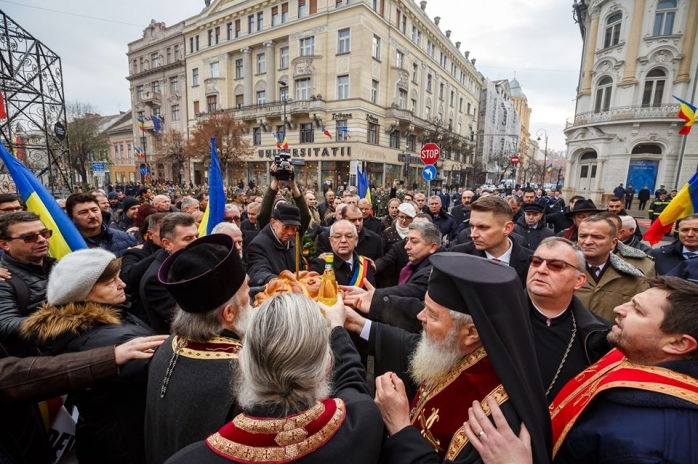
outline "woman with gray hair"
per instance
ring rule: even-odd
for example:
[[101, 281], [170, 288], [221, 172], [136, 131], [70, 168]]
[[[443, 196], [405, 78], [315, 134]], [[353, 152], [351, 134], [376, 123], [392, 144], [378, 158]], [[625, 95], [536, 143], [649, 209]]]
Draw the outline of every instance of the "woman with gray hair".
[[329, 308], [323, 305], [324, 317], [317, 302], [298, 294], [279, 294], [265, 301], [251, 319], [240, 356], [240, 369], [235, 384], [238, 401], [243, 412], [206, 440], [188, 446], [172, 457], [167, 463], [286, 462], [315, 463], [374, 463], [378, 461], [383, 429], [380, 415], [369, 393], [359, 356], [343, 326], [343, 319], [336, 316], [345, 310], [341, 296], [337, 304]]

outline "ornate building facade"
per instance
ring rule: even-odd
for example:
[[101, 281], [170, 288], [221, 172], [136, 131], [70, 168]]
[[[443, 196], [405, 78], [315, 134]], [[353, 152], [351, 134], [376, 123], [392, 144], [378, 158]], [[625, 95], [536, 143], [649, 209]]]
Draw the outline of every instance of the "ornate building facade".
[[602, 202], [619, 183], [632, 184], [638, 190], [646, 185], [653, 190], [662, 184], [669, 188], [680, 188], [696, 169], [698, 161], [698, 135], [695, 130], [687, 138], [677, 134], [684, 122], [678, 118], [679, 106], [673, 95], [690, 102], [695, 101], [698, 58], [697, 36], [698, 28], [698, 2], [692, 0], [575, 0], [574, 9], [584, 42], [575, 117], [567, 122], [566, 130], [568, 159], [565, 175], [565, 195], [580, 194]]
[[[138, 182], [145, 180], [146, 173], [154, 179], [171, 180], [192, 180], [192, 175], [189, 164], [181, 166], [169, 160], [166, 152], [159, 145], [162, 136], [170, 131], [179, 131], [186, 137], [187, 132], [188, 110], [186, 99], [185, 50], [184, 48], [183, 22], [168, 27], [163, 23], [154, 21], [143, 31], [143, 37], [129, 44], [128, 48], [129, 76], [132, 110], [132, 134], [134, 141], [134, 151], [138, 148], [141, 152], [135, 161], [138, 171], [136, 177]], [[156, 132], [157, 126], [153, 119], [154, 115], [160, 123], [160, 130]]]
[[474, 157], [473, 135], [477, 127], [477, 111], [482, 87], [480, 75], [459, 42], [451, 43], [449, 31], [440, 31], [438, 17], [428, 18], [425, 0], [419, 5], [412, 0], [280, 0], [239, 2], [220, 0], [209, 2], [201, 14], [184, 21], [183, 35], [186, 51], [187, 121], [191, 129], [198, 119], [219, 111], [231, 112], [243, 123], [255, 154], [234, 165], [228, 178], [266, 184], [269, 165], [277, 152], [275, 134], [280, 140], [287, 139], [300, 182], [306, 186], [337, 185], [350, 182], [358, 163], [366, 163], [371, 184], [388, 186], [395, 178], [423, 184], [419, 154], [422, 144], [431, 140], [441, 144], [442, 151], [438, 174], [445, 184], [464, 184]]

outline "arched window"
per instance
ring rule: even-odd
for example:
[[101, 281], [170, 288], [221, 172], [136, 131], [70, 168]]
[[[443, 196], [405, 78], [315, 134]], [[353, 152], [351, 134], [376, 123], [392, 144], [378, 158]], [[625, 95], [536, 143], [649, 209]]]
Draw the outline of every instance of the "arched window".
[[673, 32], [673, 27], [677, 10], [677, 0], [659, 0], [657, 3], [653, 32], [653, 36], [671, 35]]
[[606, 21], [606, 25], [604, 43], [604, 48], [607, 48], [619, 44], [621, 25], [622, 17], [622, 13], [618, 12], [608, 17]]
[[588, 191], [594, 189], [597, 171], [597, 153], [594, 151], [590, 151], [581, 155], [579, 161], [579, 190], [584, 191]]
[[651, 154], [662, 155], [662, 149], [659, 145], [653, 144], [639, 144], [632, 148], [631, 154], [635, 155], [636, 154]]
[[662, 104], [663, 95], [666, 81], [666, 74], [664, 70], [656, 68], [648, 72], [645, 82], [642, 101], [642, 107], [659, 106]]
[[610, 76], [604, 76], [598, 81], [597, 86], [595, 104], [594, 108], [594, 112], [598, 113], [600, 112], [607, 111], [610, 107], [610, 103], [612, 91], [612, 86], [613, 82]]

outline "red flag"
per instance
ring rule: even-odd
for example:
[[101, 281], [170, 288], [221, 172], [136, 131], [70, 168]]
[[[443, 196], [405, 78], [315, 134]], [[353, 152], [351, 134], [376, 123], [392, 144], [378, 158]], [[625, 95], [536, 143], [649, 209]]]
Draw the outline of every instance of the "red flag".
[[0, 119], [5, 120], [3, 119], [7, 119], [7, 115], [4, 98], [4, 97], [1, 91], [0, 94]]

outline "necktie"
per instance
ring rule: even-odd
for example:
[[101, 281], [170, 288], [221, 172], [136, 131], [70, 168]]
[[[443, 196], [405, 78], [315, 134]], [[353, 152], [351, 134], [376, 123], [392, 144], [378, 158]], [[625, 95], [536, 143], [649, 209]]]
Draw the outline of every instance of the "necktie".
[[408, 282], [413, 272], [413, 268], [410, 262], [400, 271], [398, 285], [402, 285]]
[[593, 278], [598, 282], [600, 267], [598, 266], [589, 266], [589, 271]]
[[686, 253], [683, 253], [686, 260], [692, 259], [698, 257], [698, 253], [694, 252], [685, 252]]
[[492, 261], [499, 262], [501, 262], [501, 260], [497, 258], [492, 258]]

